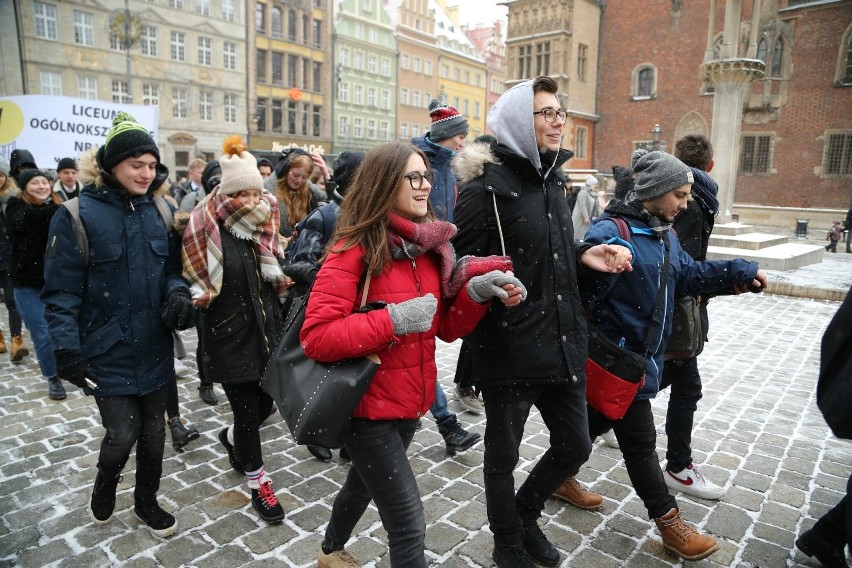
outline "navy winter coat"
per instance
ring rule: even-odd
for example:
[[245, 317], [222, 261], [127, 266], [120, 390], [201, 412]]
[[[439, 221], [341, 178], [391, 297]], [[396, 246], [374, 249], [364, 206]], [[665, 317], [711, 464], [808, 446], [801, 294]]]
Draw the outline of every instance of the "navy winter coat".
[[434, 172], [434, 179], [429, 197], [430, 202], [438, 219], [454, 222], [454, 212], [457, 196], [457, 181], [449, 163], [455, 155], [453, 151], [431, 141], [427, 136], [413, 138], [411, 142], [426, 154], [429, 161], [429, 168]]
[[45, 261], [45, 284], [41, 297], [46, 305], [45, 313], [54, 350], [79, 350], [88, 365], [88, 376], [97, 382], [98, 390], [86, 389], [86, 393], [101, 396], [144, 395], [158, 390], [174, 379], [172, 332], [161, 319], [164, 303], [169, 291], [178, 287], [189, 288], [181, 276], [180, 239], [174, 231], [167, 232], [163, 220], [152, 200], [152, 192], [165, 181], [167, 170], [163, 167], [146, 195], [132, 196], [98, 169], [93, 156], [87, 156], [81, 167], [94, 181], [84, 186], [80, 196], [80, 217], [86, 229], [89, 249], [88, 264], [84, 265], [81, 251], [73, 231], [70, 213], [62, 206], [51, 222], [48, 249]]
[[[583, 241], [595, 245], [603, 243], [621, 244], [633, 249], [633, 271], [613, 274], [584, 270], [581, 274], [580, 287], [584, 302], [590, 306], [588, 312], [590, 320], [601, 332], [614, 341], [633, 351], [642, 354], [656, 299], [664, 258], [664, 245], [661, 237], [654, 232], [634, 208], [614, 199], [587, 233]], [[646, 367], [645, 384], [635, 398], [640, 399], [654, 398], [659, 389], [666, 343], [670, 332], [675, 298], [702, 293], [722, 295], [730, 294], [733, 283], [751, 282], [758, 271], [758, 264], [741, 259], [696, 262], [682, 248], [677, 237], [672, 231], [668, 231], [670, 267], [663, 304], [663, 327], [654, 334]], [[626, 221], [631, 231], [631, 239], [628, 243], [621, 239], [617, 225], [607, 218], [615, 214]]]

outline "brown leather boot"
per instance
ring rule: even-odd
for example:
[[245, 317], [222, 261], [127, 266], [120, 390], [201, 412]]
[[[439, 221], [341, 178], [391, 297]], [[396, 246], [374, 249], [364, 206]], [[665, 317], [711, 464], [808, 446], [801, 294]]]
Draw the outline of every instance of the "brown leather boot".
[[1, 330], [0, 332], [0, 353], [5, 353], [7, 352], [7, 348], [4, 336]]
[[25, 356], [29, 355], [29, 350], [25, 347], [23, 343], [22, 336], [16, 335], [12, 337], [11, 350], [10, 355], [11, 361], [16, 362], [21, 361]]
[[553, 497], [565, 501], [574, 506], [586, 510], [597, 510], [601, 508], [603, 503], [603, 498], [599, 495], [585, 489], [574, 477], [570, 477], [554, 492]]
[[706, 558], [718, 549], [718, 543], [712, 538], [700, 533], [684, 522], [677, 509], [672, 508], [665, 516], [654, 520], [662, 536], [664, 546], [666, 550], [687, 560], [694, 561]]

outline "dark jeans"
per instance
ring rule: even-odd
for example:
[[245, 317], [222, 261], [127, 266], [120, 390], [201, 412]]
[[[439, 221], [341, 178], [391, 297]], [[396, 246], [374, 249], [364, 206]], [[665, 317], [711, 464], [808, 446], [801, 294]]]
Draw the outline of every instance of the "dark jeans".
[[692, 462], [691, 447], [691, 434], [693, 429], [694, 415], [697, 409], [698, 402], [702, 397], [702, 384], [698, 368], [697, 357], [688, 359], [665, 361], [661, 384], [661, 389], [671, 386], [670, 398], [667, 410], [665, 429], [668, 440], [666, 458], [667, 462], [666, 469], [673, 472], [678, 472], [689, 466]]
[[[519, 545], [523, 538], [523, 525], [535, 522], [540, 516], [545, 502], [567, 477], [576, 473], [590, 455], [591, 445], [588, 427], [584, 380], [574, 384], [516, 383], [508, 386], [484, 386], [482, 390], [486, 416], [484, 470], [484, 480], [488, 519], [496, 544]], [[534, 404], [550, 432], [550, 445], [515, 494], [513, 473], [519, 460], [519, 449], [524, 433], [524, 425]]]
[[[593, 440], [611, 428], [614, 432], [618, 441], [632, 485], [645, 506], [651, 519], [662, 517], [673, 508], [678, 508], [675, 498], [670, 494], [665, 482], [656, 451], [656, 432], [650, 400], [634, 400], [622, 420], [614, 421], [609, 419], [589, 406], [589, 432]], [[576, 475], [576, 470], [570, 474]]]
[[166, 414], [167, 418], [172, 418], [180, 415], [179, 406], [178, 389], [176, 380], [172, 380], [167, 386], [167, 395]]
[[134, 496], [137, 503], [154, 500], [160, 484], [165, 439], [164, 414], [168, 388], [163, 388], [157, 391], [141, 396], [127, 396], [95, 397], [106, 433], [102, 442], [98, 462], [104, 473], [109, 476], [117, 476], [127, 463], [132, 448], [136, 443], [136, 484]]
[[813, 528], [819, 535], [823, 539], [836, 546], [841, 546], [845, 543], [851, 555], [852, 553], [852, 476], [850, 476], [847, 485], [847, 490], [846, 494], [838, 504], [819, 519]]
[[376, 421], [363, 419], [353, 419], [350, 434], [344, 444], [353, 461], [346, 480], [334, 501], [331, 518], [326, 530], [324, 544], [327, 549], [336, 550], [342, 549], [351, 536], [352, 531], [372, 499], [376, 505], [384, 528], [387, 532], [391, 567], [426, 567], [424, 551], [425, 517], [418, 487], [406, 453], [416, 430], [417, 420]]
[[258, 471], [263, 465], [263, 461], [259, 431], [260, 425], [273, 413], [273, 400], [268, 393], [261, 388], [259, 381], [245, 383], [229, 384], [223, 383], [222, 387], [231, 406], [234, 420], [234, 447], [237, 459], [246, 472]]
[[456, 371], [454, 381], [461, 388], [476, 388], [476, 382], [473, 373], [472, 356], [468, 344], [463, 341], [458, 355]]
[[3, 300], [8, 312], [9, 322], [9, 331], [11, 336], [20, 336], [22, 332], [22, 318], [17, 310], [14, 295], [14, 289], [8, 271], [4, 270], [0, 272], [0, 286], [3, 291]]

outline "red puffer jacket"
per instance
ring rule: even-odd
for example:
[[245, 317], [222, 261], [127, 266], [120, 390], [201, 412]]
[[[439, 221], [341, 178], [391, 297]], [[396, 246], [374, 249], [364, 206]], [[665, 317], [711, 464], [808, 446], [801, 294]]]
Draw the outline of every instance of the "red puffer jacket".
[[309, 298], [304, 325], [299, 336], [306, 355], [319, 361], [329, 362], [376, 353], [381, 360], [381, 365], [353, 416], [375, 420], [414, 419], [424, 415], [434, 401], [437, 372], [435, 357], [435, 336], [449, 343], [469, 333], [487, 311], [489, 303], [479, 304], [470, 299], [465, 285], [455, 299], [441, 299], [438, 256], [430, 252], [420, 255], [414, 260], [394, 260], [390, 269], [371, 279], [367, 301], [397, 303], [430, 293], [439, 299], [438, 309], [431, 329], [427, 332], [398, 336], [394, 334], [392, 321], [386, 309], [354, 314], [360, 303], [359, 283], [364, 271], [363, 248], [357, 247], [340, 253], [329, 254], [318, 274]]

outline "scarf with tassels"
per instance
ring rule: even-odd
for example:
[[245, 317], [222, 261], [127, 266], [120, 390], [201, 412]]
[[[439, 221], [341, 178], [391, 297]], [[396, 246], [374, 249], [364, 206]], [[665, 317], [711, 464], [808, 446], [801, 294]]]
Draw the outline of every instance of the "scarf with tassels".
[[455, 252], [450, 242], [457, 232], [457, 228], [453, 224], [443, 221], [417, 223], [390, 212], [388, 227], [388, 242], [394, 259], [413, 259], [427, 251], [432, 251], [440, 257], [440, 277], [442, 293], [445, 298], [454, 298], [472, 277], [485, 274], [494, 270], [513, 271], [512, 259], [507, 256], [494, 256], [483, 257], [465, 256], [457, 260]]
[[242, 206], [228, 195], [219, 194], [218, 187], [192, 211], [183, 239], [182, 257], [184, 270], [183, 275], [189, 281], [194, 304], [201, 308], [207, 308], [221, 291], [224, 274], [220, 224], [236, 238], [252, 241], [256, 254], [262, 279], [271, 283], [278, 298], [282, 303], [292, 282], [282, 273], [278, 260], [282, 255], [279, 233], [279, 211], [274, 196], [262, 191], [260, 202], [255, 206]]

